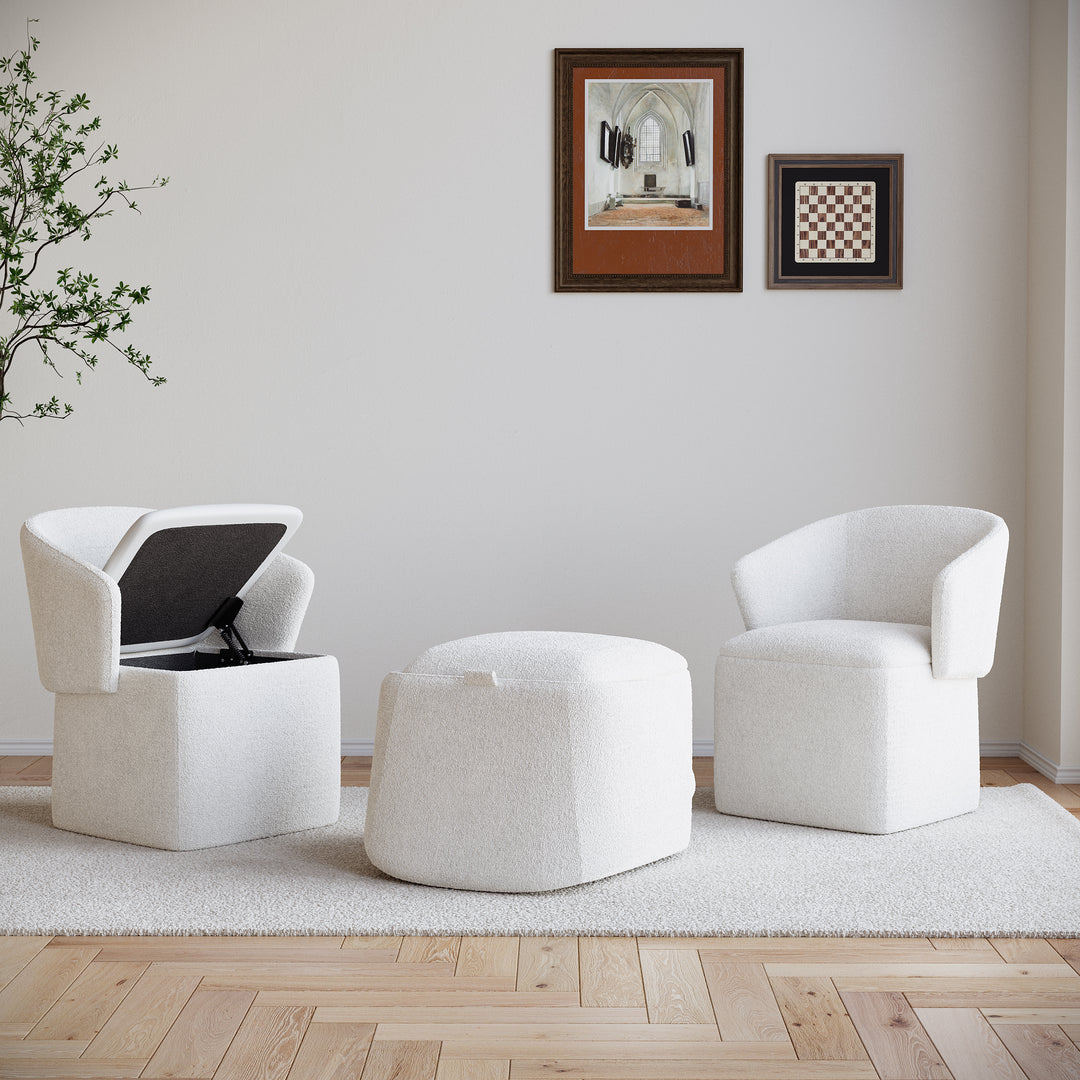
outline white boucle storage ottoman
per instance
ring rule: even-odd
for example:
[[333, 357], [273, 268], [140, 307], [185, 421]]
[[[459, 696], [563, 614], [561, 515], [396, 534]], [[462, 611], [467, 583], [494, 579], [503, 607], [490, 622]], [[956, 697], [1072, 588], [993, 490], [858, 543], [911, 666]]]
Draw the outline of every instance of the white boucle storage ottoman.
[[76, 508], [39, 514], [25, 523], [21, 540], [42, 683], [56, 694], [51, 817], [56, 828], [173, 851], [206, 848], [332, 824], [338, 819], [340, 791], [339, 674], [335, 658], [292, 652], [313, 586], [311, 570], [279, 551], [301, 519], [294, 507], [234, 504], [158, 511], [121, 507]]
[[693, 789], [691, 682], [684, 658], [659, 644], [628, 638], [562, 632], [508, 632], [471, 637], [433, 647], [402, 671], [389, 674], [382, 684], [364, 843], [371, 862], [391, 876], [428, 885], [500, 892], [547, 891], [599, 879], [683, 851], [689, 843]]

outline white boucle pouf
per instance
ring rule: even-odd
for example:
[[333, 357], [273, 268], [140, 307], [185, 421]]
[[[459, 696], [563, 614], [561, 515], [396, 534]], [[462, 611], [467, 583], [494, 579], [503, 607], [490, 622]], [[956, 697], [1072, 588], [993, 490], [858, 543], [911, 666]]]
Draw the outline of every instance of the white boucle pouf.
[[691, 683], [684, 657], [658, 644], [629, 638], [562, 632], [507, 632], [460, 639], [429, 649], [403, 671], [390, 673], [382, 683], [365, 838], [370, 861], [392, 876], [429, 885], [503, 892], [546, 891], [595, 880], [680, 852], [689, 844], [693, 788]]

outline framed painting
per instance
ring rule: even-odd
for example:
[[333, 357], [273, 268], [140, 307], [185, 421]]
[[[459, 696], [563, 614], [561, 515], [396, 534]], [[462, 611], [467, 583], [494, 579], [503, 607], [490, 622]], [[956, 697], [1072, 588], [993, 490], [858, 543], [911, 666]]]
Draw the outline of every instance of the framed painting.
[[742, 288], [742, 239], [743, 49], [568, 49], [555, 51], [555, 288], [556, 292], [637, 291], [739, 292]]
[[903, 155], [839, 154], [772, 155], [768, 155], [768, 230], [767, 287], [772, 288], [902, 288], [903, 220]]

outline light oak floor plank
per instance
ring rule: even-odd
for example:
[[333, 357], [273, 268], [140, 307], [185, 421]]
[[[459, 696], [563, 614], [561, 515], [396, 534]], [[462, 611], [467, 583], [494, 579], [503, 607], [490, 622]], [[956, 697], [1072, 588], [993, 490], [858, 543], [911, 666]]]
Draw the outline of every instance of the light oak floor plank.
[[769, 979], [800, 1061], [825, 1060], [865, 1060], [867, 1054], [838, 993], [829, 979], [818, 977], [780, 977]]
[[479, 977], [516, 979], [517, 972], [519, 943], [516, 937], [461, 937], [455, 974], [460, 977]]
[[1048, 942], [1062, 958], [1076, 970], [1080, 972], [1080, 939], [1048, 939]]
[[580, 1023], [550, 1022], [540, 1023], [450, 1022], [412, 1023], [379, 1020], [377, 1037], [400, 1041], [412, 1038], [428, 1041], [468, 1041], [529, 1043], [535, 1051], [552, 1042], [615, 1041], [626, 1044], [657, 1043], [668, 1045], [675, 1042], [717, 1043], [720, 1037], [715, 1025]]
[[91, 962], [97, 953], [97, 948], [75, 948], [62, 949], [41, 949], [0, 991], [0, 1023], [38, 1022]]
[[1001, 770], [982, 770], [980, 773], [980, 786], [991, 787], [1003, 787], [1014, 786], [1020, 782], [1011, 776], [1007, 771]]
[[354, 987], [358, 991], [369, 989], [373, 992], [432, 993], [466, 993], [470, 992], [493, 993], [513, 991], [516, 985], [515, 978], [465, 978], [452, 975], [410, 976], [381, 978], [377, 976], [315, 974], [305, 975], [284, 970], [279, 973], [269, 973], [216, 970], [205, 975], [203, 984], [206, 988], [223, 989], [248, 989], [272, 991], [331, 991], [343, 985]]
[[1080, 1000], [1080, 983], [1075, 978], [1061, 977], [1038, 977], [1010, 974], [1020, 966], [1009, 966], [1010, 975], [996, 979], [981, 977], [952, 978], [948, 977], [934, 978], [927, 976], [873, 976], [838, 974], [832, 977], [838, 988], [863, 991], [899, 991], [909, 995], [923, 996], [929, 993], [950, 994], [969, 996], [981, 993], [1015, 993], [1032, 992], [1059, 993], [1073, 996], [1074, 1000]]
[[[913, 1008], [999, 1009], [1020, 1008], [1080, 1008], [1080, 994], [1074, 989], [1044, 988], [1041, 984], [1046, 981], [1027, 980], [1018, 987], [1002, 987], [996, 984], [990, 984], [981, 989], [970, 989], [970, 982], [963, 987], [907, 990], [904, 994]], [[856, 985], [853, 989], [868, 989]]]
[[991, 939], [991, 944], [1008, 964], [1043, 965], [1061, 963], [1061, 957], [1049, 943], [1042, 939], [1018, 938]]
[[287, 1080], [352, 1080], [361, 1075], [376, 1025], [323, 1023], [309, 1025]]
[[578, 940], [581, 1004], [587, 1007], [615, 1007], [644, 1008], [645, 1004], [643, 980], [636, 941], [632, 938], [597, 937], [593, 938], [583, 937]]
[[344, 939], [342, 948], [349, 949], [376, 950], [378, 951], [392, 950], [396, 957], [400, 949], [403, 938], [399, 936], [351, 936]]
[[148, 966], [144, 963], [104, 962], [93, 960], [26, 1037], [31, 1040], [92, 1040], [137, 982]]
[[[274, 945], [259, 949], [248, 946], [218, 945], [211, 947], [173, 944], [169, 942], [154, 946], [129, 947], [114, 945], [102, 947], [96, 961], [113, 961], [204, 964], [234, 964], [238, 965], [295, 963], [309, 965], [317, 963], [333, 971], [332, 965], [341, 964], [350, 965], [361, 964], [378, 970], [382, 967], [392, 966], [396, 958], [396, 951], [344, 949], [337, 946], [296, 946], [289, 948]], [[198, 941], [202, 939], [175, 939]], [[450, 965], [441, 965], [446, 970]]]
[[46, 937], [12, 936], [10, 937], [0, 937], [0, 987], [5, 986], [45, 947], [50, 939]]
[[[649, 1024], [646, 1009], [636, 1009], [523, 1006], [508, 1008], [489, 1006], [416, 1007], [402, 1006], [347, 1006], [323, 1005], [317, 1007], [313, 1022], [379, 1023], [380, 1027], [398, 1024], [413, 1026], [450, 1024], [511, 1025], [521, 1024], [551, 1026], [573, 1025], [634, 1026]], [[531, 995], [534, 1002], [538, 995]]]
[[951, 1074], [905, 998], [900, 993], [865, 993], [848, 992], [841, 995], [850, 1018], [882, 1080], [951, 1080]]
[[285, 1080], [292, 1065], [313, 1011], [309, 1008], [281, 1007], [261, 1008], [253, 1005], [247, 1013], [215, 1074], [215, 1080]]
[[440, 1046], [438, 1042], [416, 1041], [377, 1041], [372, 1043], [362, 1077], [366, 1080], [435, 1080], [439, 1057]]
[[409, 937], [403, 938], [398, 957], [398, 963], [432, 963], [436, 962], [456, 964], [460, 945], [460, 937], [430, 936], [426, 937]]
[[956, 956], [955, 959], [961, 962], [994, 962], [999, 955], [987, 938], [934, 938], [930, 940], [935, 950], [939, 951], [966, 954], [978, 954], [973, 956]]
[[510, 990], [296, 990], [268, 990], [258, 992], [256, 1005], [310, 1004], [316, 1006], [338, 1006], [381, 1008], [393, 1006], [428, 1007], [447, 1007], [490, 1006], [502, 1011], [538, 1006], [563, 1006], [569, 1009], [576, 1009], [580, 1006], [578, 993], [532, 992], [517, 992]]
[[696, 952], [679, 949], [662, 950], [652, 949], [641, 954], [641, 962], [649, 1021], [656, 1024], [707, 1024], [715, 1021], [710, 997], [699, 957]]
[[[309, 958], [306, 962], [280, 961], [261, 959], [253, 961], [239, 960], [224, 962], [212, 959], [155, 962], [155, 970], [159, 973], [179, 976], [197, 973], [208, 979], [240, 977], [247, 979], [283, 980], [293, 984], [309, 979], [331, 979], [352, 984], [359, 980], [375, 980], [389, 987], [415, 985], [419, 988], [442, 983], [452, 984], [456, 964], [447, 962], [395, 963], [372, 963], [336, 959], [330, 962]], [[1068, 965], [1062, 964], [1062, 968], [1068, 970]], [[337, 950], [335, 955], [345, 951]]]
[[[117, 936], [91, 936], [53, 937], [48, 944], [48, 948], [83, 946], [99, 948], [101, 952], [97, 959], [127, 961], [213, 958], [209, 955], [225, 948], [229, 953], [244, 952], [249, 960], [258, 960], [261, 953], [267, 953], [273, 958], [288, 958], [287, 954], [298, 952], [310, 959], [333, 960], [336, 951], [340, 950], [345, 939], [339, 936], [249, 936], [197, 936], [193, 937]], [[318, 950], [318, 956], [311, 956], [313, 950]]]
[[193, 994], [160, 1044], [142, 1075], [149, 1078], [196, 1077], [210, 1077], [219, 1066], [255, 997], [254, 991], [218, 991], [197, 989]]
[[6, 782], [23, 771], [45, 760], [49, 762], [49, 770], [51, 774], [51, 758], [43, 758], [38, 755], [8, 755], [0, 758], [0, 776]]
[[518, 1059], [511, 1062], [510, 1080], [549, 1080], [552, 1076], [564, 1080], [879, 1080], [870, 1062], [839, 1061], [831, 1062], [799, 1061], [721, 1062], [709, 1063], [676, 1061], [665, 1063], [624, 1059], [578, 1061], [565, 1059]]
[[[1078, 978], [1067, 963], [1007, 965], [1000, 957], [996, 962], [987, 964], [860, 964], [843, 963], [797, 964], [766, 964], [765, 969], [769, 977], [830, 977], [837, 980], [855, 978], [866, 981], [878, 978], [910, 981], [918, 985], [934, 985], [940, 980], [980, 982], [984, 980], [1054, 979], [1067, 981]], [[1080, 980], [1075, 984], [1080, 990]]]
[[89, 1044], [87, 1040], [38, 1040], [34, 1041], [18, 1040], [9, 1040], [0, 1045], [0, 1060], [9, 1061], [25, 1060], [66, 1059], [78, 1058], [86, 1049]]
[[757, 1040], [790, 1043], [788, 1033], [763, 965], [725, 962], [713, 959], [716, 953], [702, 953], [702, 965], [720, 1034], [724, 1040]]
[[974, 1009], [952, 1008], [932, 1009], [916, 1009], [917, 1016], [956, 1080], [1027, 1080], [998, 1036], [980, 1013]]
[[33, 1080], [37, 1078], [52, 1078], [56, 1080], [122, 1080], [129, 1077], [138, 1077], [143, 1063], [135, 1062], [81, 1058], [69, 1060], [12, 1061], [8, 1063], [0, 1059], [0, 1080]]
[[156, 975], [152, 964], [124, 999], [91, 1043], [85, 1056], [100, 1059], [137, 1060], [146, 1064], [199, 984], [198, 976], [178, 977]]
[[995, 1031], [1029, 1080], [1077, 1080], [1080, 1076], [1080, 1051], [1060, 1027], [1053, 1025], [1006, 1025]]
[[579, 991], [579, 967], [577, 938], [572, 937], [538, 937], [520, 939], [517, 984], [518, 991], [575, 992]]
[[1028, 1009], [993, 1009], [985, 1008], [981, 1010], [988, 1021], [995, 1027], [1005, 1024], [1028, 1024], [1057, 1026], [1072, 1025], [1080, 1025], [1080, 1007], [1073, 1009], [1034, 1008]]
[[1031, 766], [1018, 756], [1005, 756], [1001, 757], [980, 757], [980, 769], [985, 770], [999, 769], [1007, 771], [1018, 770], [1026, 772], [1031, 770]]
[[[701, 941], [701, 953], [718, 953], [716, 958], [731, 962], [764, 963], [812, 963], [825, 962], [882, 963], [954, 963], [956, 958], [933, 947], [928, 939], [840, 939], [818, 938], [732, 938], [724, 939], [668, 939], [668, 945], [682, 946], [681, 941]], [[642, 954], [658, 946], [655, 942], [663, 939], [638, 939]]]
[[484, 1059], [440, 1059], [435, 1080], [509, 1080], [510, 1060]]
[[794, 1061], [796, 1055], [790, 1043], [729, 1041], [692, 1042], [688, 1041], [640, 1042], [628, 1047], [620, 1041], [554, 1041], [538, 1044], [532, 1040], [516, 1041], [500, 1039], [495, 1041], [469, 1040], [443, 1041], [441, 1053], [443, 1058], [508, 1057], [512, 1062], [542, 1053], [561, 1060], [612, 1060], [622, 1057], [635, 1063], [650, 1062], [661, 1069], [676, 1063], [721, 1064], [735, 1062], [745, 1064], [764, 1061]]

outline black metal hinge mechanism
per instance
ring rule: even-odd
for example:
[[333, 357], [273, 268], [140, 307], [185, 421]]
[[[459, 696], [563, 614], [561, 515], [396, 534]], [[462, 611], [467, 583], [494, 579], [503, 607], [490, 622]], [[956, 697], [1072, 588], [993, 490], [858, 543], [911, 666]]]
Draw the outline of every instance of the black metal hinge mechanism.
[[234, 664], [248, 664], [254, 655], [235, 626], [234, 621], [244, 602], [238, 597], [232, 596], [225, 600], [211, 619], [211, 623], [220, 633], [226, 645], [229, 659], [225, 661], [225, 650], [222, 651], [223, 661]]

